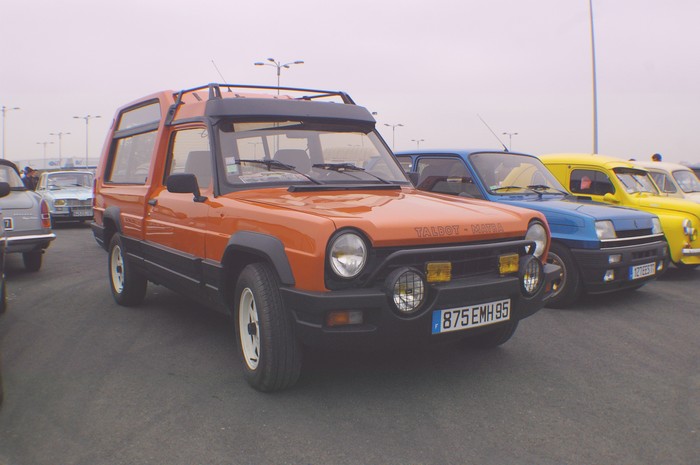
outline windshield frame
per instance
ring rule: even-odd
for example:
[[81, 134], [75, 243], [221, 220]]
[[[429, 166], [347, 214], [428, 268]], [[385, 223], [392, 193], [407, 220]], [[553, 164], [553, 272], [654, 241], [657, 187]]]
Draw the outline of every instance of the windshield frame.
[[[552, 195], [563, 196], [570, 195], [565, 188], [537, 157], [526, 154], [509, 152], [489, 151], [482, 151], [469, 154], [469, 163], [473, 171], [480, 181], [482, 185], [489, 194], [496, 196], [508, 196], [519, 195], [535, 196]], [[509, 179], [518, 169], [529, 170], [532, 168], [536, 169], [530, 178], [531, 182], [537, 175], [541, 175], [540, 182], [532, 183], [526, 183], [522, 186], [514, 181], [509, 183]], [[503, 169], [506, 159], [511, 168], [501, 176], [498, 171]], [[490, 158], [491, 167], [485, 166], [480, 159], [485, 156]], [[490, 176], [493, 169], [494, 183], [490, 183], [486, 178], [487, 172]], [[541, 186], [548, 186], [548, 189], [532, 189]], [[497, 159], [502, 160], [499, 164]]]
[[[387, 145], [372, 125], [359, 121], [355, 124], [350, 124], [346, 121], [307, 119], [297, 117], [283, 118], [245, 119], [228, 117], [220, 119], [213, 127], [213, 141], [217, 158], [219, 192], [223, 194], [243, 190], [277, 187], [288, 188], [295, 186], [326, 185], [349, 186], [373, 185], [410, 186], [410, 181]], [[281, 158], [281, 152], [286, 152], [291, 158]]]

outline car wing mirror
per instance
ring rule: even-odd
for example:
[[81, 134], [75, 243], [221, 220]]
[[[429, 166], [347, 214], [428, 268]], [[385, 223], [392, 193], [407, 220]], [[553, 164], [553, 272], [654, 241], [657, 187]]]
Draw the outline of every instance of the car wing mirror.
[[167, 178], [166, 187], [169, 192], [176, 193], [186, 193], [193, 194], [195, 202], [203, 202], [208, 199], [206, 196], [202, 196], [200, 192], [197, 180], [195, 175], [190, 173], [175, 173], [177, 174], [172, 174]]
[[0, 198], [6, 196], [11, 192], [11, 188], [8, 182], [0, 182]]

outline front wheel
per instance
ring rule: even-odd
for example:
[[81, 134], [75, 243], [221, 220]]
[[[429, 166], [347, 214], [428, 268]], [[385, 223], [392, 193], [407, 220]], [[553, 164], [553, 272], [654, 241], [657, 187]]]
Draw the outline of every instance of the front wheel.
[[236, 283], [234, 319], [239, 350], [246, 380], [255, 389], [265, 392], [277, 391], [290, 387], [296, 383], [301, 372], [302, 356], [302, 349], [295, 336], [291, 315], [284, 309], [279, 291], [279, 282], [276, 275], [266, 264], [254, 263], [245, 267]]
[[35, 272], [39, 271], [42, 265], [42, 261], [43, 251], [39, 250], [40, 251], [26, 252], [22, 253], [24, 265], [26, 270], [31, 272]]
[[580, 274], [577, 266], [571, 253], [567, 247], [552, 241], [547, 259], [547, 263], [552, 263], [561, 267], [559, 287], [553, 293], [545, 305], [551, 308], [565, 308], [571, 306], [578, 298], [582, 292], [582, 288], [580, 280]]
[[132, 269], [131, 265], [126, 259], [125, 251], [119, 234], [115, 233], [112, 237], [109, 244], [108, 266], [109, 280], [112, 293], [114, 299], [119, 305], [126, 306], [135, 306], [141, 303], [145, 296], [147, 288], [147, 280], [143, 275]]
[[680, 270], [683, 271], [691, 271], [696, 269], [699, 265], [697, 264], [686, 264], [679, 261], [679, 262], [673, 264]]

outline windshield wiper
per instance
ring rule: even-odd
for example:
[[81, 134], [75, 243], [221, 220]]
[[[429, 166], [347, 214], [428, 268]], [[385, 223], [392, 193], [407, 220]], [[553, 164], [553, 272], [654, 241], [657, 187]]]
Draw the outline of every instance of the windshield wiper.
[[[344, 173], [347, 171], [359, 171], [373, 177], [383, 183], [388, 184], [392, 184], [391, 182], [384, 179], [373, 174], [374, 173], [367, 172], [364, 168], [358, 167], [353, 164], [349, 163], [323, 163], [321, 164], [313, 164], [312, 167], [326, 170], [330, 170], [351, 175], [350, 173]], [[357, 179], [361, 179], [357, 177], [358, 176], [352, 176]]]
[[303, 176], [313, 183], [316, 184], [322, 184], [321, 182], [313, 178], [308, 175], [297, 170], [294, 166], [283, 163], [277, 160], [271, 160], [273, 159], [266, 160], [244, 159], [236, 159], [236, 164], [246, 163], [259, 164], [265, 165], [269, 171], [272, 167], [281, 168], [285, 170], [292, 171]]
[[553, 187], [546, 185], [539, 184], [537, 185], [532, 185], [526, 186], [530, 189], [537, 191], [546, 191], [551, 190], [564, 195], [569, 195], [569, 193], [563, 190]]

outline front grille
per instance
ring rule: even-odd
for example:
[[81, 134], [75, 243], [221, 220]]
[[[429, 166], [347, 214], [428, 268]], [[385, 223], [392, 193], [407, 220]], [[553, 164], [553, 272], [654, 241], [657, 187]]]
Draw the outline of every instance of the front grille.
[[532, 245], [532, 241], [520, 240], [506, 240], [508, 241], [471, 244], [451, 244], [425, 247], [391, 248], [373, 249], [364, 270], [355, 280], [341, 280], [334, 276], [330, 270], [326, 269], [326, 287], [332, 290], [367, 287], [381, 287], [388, 275], [396, 269], [404, 267], [411, 267], [425, 273], [426, 263], [433, 262], [448, 261], [452, 263], [452, 280], [480, 275], [492, 275], [497, 276], [499, 272], [499, 256], [506, 254], [526, 255], [528, 247]]
[[69, 206], [73, 207], [86, 206], [92, 206], [92, 200], [90, 199], [85, 200], [71, 199], [66, 199], [66, 205]]
[[[619, 237], [617, 239], [603, 240], [601, 242], [601, 248], [604, 249], [637, 245], [649, 244], [657, 242], [664, 239], [663, 234], [651, 234], [651, 230], [640, 230], [643, 231], [647, 231], [649, 234], [623, 237]], [[620, 231], [616, 232], [620, 236]]]
[[615, 231], [618, 238], [628, 238], [644, 236], [648, 236], [652, 235], [652, 231], [649, 227], [649, 229], [644, 229], [622, 230], [623, 231], [617, 230]]

